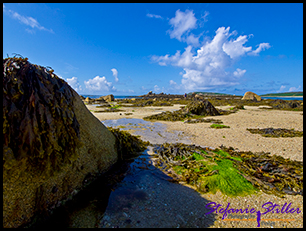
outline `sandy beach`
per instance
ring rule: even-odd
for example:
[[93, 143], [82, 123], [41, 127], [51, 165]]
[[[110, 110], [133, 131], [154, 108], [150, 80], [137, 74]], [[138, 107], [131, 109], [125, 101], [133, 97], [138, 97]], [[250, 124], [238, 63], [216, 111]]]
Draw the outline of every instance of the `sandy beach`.
[[[245, 106], [245, 110], [240, 110], [235, 113], [227, 115], [206, 117], [220, 120], [226, 125], [231, 128], [217, 129], [210, 128], [211, 123], [203, 123], [189, 124], [179, 121], [175, 122], [157, 121], [167, 125], [167, 131], [172, 132], [179, 131], [183, 132], [185, 136], [190, 138], [192, 144], [217, 148], [221, 145], [230, 146], [241, 151], [266, 152], [295, 160], [303, 161], [303, 137], [283, 138], [277, 138], [263, 137], [258, 134], [253, 134], [246, 130], [248, 128], [279, 128], [294, 129], [299, 131], [303, 131], [303, 112], [299, 111], [292, 111], [261, 109], [256, 106]], [[267, 202], [279, 205], [279, 210], [285, 205], [291, 203], [290, 208], [298, 208], [302, 212], [298, 214], [285, 212], [275, 213], [270, 212], [262, 216], [262, 223], [261, 227], [303, 227], [303, 196], [299, 195], [298, 196], [286, 195], [284, 199], [264, 193], [242, 197], [231, 198], [225, 197], [219, 192], [215, 194], [203, 194], [201, 197], [213, 202], [222, 204], [222, 207], [226, 207], [229, 202], [231, 208], [252, 208], [263, 211], [262, 205]], [[87, 107], [100, 121], [105, 120], [125, 118], [136, 118], [140, 119], [146, 116], [159, 113], [162, 111], [170, 111], [177, 110], [183, 105], [176, 105], [169, 107], [121, 107], [122, 112], [102, 113], [95, 113], [96, 107], [88, 104]], [[217, 217], [209, 227], [257, 227], [256, 216], [252, 217], [233, 219], [236, 217], [229, 217], [223, 221], [222, 214], [218, 213]], [[228, 106], [216, 107], [227, 110]], [[130, 115], [125, 115], [125, 113], [133, 113]], [[197, 210], [195, 203], [193, 208]]]
[[[215, 116], [210, 116], [205, 118], [220, 119], [224, 124], [231, 127], [228, 129], [216, 129], [210, 128], [211, 123], [203, 123], [189, 124], [179, 121], [175, 122], [159, 121], [157, 122], [166, 124], [169, 131], [175, 130], [184, 132], [186, 136], [191, 137], [192, 142], [197, 145], [207, 146], [217, 148], [221, 145], [230, 146], [241, 151], [263, 152], [267, 152], [296, 160], [303, 161], [303, 137], [283, 138], [277, 138], [263, 137], [258, 134], [253, 134], [246, 130], [248, 128], [270, 128], [268, 127], [279, 128], [294, 129], [299, 131], [303, 131], [303, 119], [302, 112], [298, 111], [292, 111], [259, 109], [263, 106], [245, 106], [245, 110], [240, 110], [237, 112], [229, 115]], [[175, 104], [174, 106], [162, 107], [124, 107], [120, 108], [124, 112], [102, 113], [94, 113], [95, 106], [87, 105], [88, 109], [100, 120], [109, 120], [125, 118], [134, 118], [141, 119], [146, 116], [160, 113], [163, 111], [172, 111], [180, 109], [181, 105]], [[228, 109], [232, 106], [218, 106], [215, 108]], [[125, 113], [132, 113], [132, 115], [125, 115]]]

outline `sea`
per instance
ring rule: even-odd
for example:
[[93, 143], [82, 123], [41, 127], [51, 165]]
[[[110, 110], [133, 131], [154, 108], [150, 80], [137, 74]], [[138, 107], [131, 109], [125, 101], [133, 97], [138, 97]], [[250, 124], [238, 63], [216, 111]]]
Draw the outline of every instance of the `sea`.
[[274, 99], [289, 100], [303, 100], [303, 97], [260, 97], [263, 99]]
[[[297, 97], [299, 98], [291, 97], [260, 97], [263, 99], [273, 99], [290, 100], [303, 100], [303, 97]], [[114, 98], [117, 99], [121, 99], [134, 98], [139, 96], [118, 96], [114, 95]], [[106, 96], [104, 95], [81, 95], [86, 98], [87, 97], [91, 98], [93, 99], [98, 98], [102, 96]]]

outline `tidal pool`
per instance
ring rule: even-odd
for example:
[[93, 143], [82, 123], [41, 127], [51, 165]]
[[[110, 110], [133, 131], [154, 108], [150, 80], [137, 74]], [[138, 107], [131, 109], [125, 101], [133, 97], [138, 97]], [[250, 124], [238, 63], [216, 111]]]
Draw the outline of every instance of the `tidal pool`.
[[142, 119], [128, 118], [121, 118], [123, 119], [111, 120], [105, 120], [101, 121], [105, 126], [110, 127], [119, 128], [126, 131], [130, 131], [134, 135], [140, 135], [142, 140], [149, 141], [153, 144], [170, 143], [176, 143], [178, 142], [188, 144], [192, 143], [189, 138], [185, 136], [183, 132], [179, 131], [167, 131], [167, 127], [164, 123], [146, 121]]

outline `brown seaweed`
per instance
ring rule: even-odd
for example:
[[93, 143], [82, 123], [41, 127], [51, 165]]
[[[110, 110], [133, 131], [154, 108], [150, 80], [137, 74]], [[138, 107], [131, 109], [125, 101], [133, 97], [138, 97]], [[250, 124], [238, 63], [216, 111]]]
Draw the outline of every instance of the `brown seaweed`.
[[254, 129], [247, 128], [248, 131], [254, 134], [260, 134], [265, 137], [302, 137], [303, 135], [303, 131], [297, 131], [293, 129], [288, 129], [276, 128], [278, 129], [272, 128]]
[[232, 147], [227, 148], [221, 145], [220, 149], [211, 149], [193, 145], [177, 144], [166, 144], [156, 145], [153, 150], [158, 159], [156, 162], [158, 167], [162, 169], [171, 169], [175, 171], [169, 171], [174, 179], [178, 181], [184, 181], [197, 187], [200, 192], [208, 192], [211, 190], [207, 185], [207, 177], [218, 174], [219, 172], [208, 166], [217, 164], [221, 161], [231, 161], [233, 165], [238, 171], [238, 173], [255, 187], [267, 193], [271, 193], [282, 198], [285, 194], [298, 195], [303, 195], [303, 163], [299, 161], [295, 161], [274, 155], [272, 156], [267, 153], [237, 152]]
[[73, 110], [73, 93], [71, 88], [65, 81], [54, 74], [52, 69], [32, 64], [25, 58], [17, 57], [3, 59], [3, 162], [3, 166], [9, 169], [13, 164], [15, 160], [20, 160], [25, 158], [28, 163], [31, 170], [47, 174], [59, 169], [63, 165], [69, 163], [77, 157], [74, 150], [79, 145], [81, 145], [79, 138], [79, 124]]
[[109, 130], [113, 133], [116, 138], [116, 143], [118, 154], [119, 160], [124, 160], [128, 159], [132, 156], [136, 155], [140, 152], [143, 152], [147, 147], [147, 146], [151, 143], [147, 141], [143, 141], [136, 136], [130, 134], [129, 132], [120, 130], [119, 128], [115, 129], [117, 128], [108, 127]]

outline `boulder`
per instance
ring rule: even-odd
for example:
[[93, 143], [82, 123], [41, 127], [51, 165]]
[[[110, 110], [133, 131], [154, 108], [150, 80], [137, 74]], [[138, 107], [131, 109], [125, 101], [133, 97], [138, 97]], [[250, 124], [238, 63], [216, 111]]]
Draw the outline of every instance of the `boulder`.
[[86, 97], [84, 101], [88, 104], [92, 104], [94, 101], [95, 100], [88, 97]]
[[197, 115], [203, 115], [207, 116], [209, 115], [211, 116], [220, 115], [220, 114], [216, 108], [207, 100], [196, 100], [198, 101], [193, 101], [186, 106], [187, 107], [182, 110], [184, 110], [188, 113], [191, 113]]
[[111, 93], [110, 95], [104, 96], [103, 97], [105, 101], [110, 102], [111, 102], [115, 100], [113, 95]]
[[47, 216], [51, 210], [86, 186], [88, 182], [96, 176], [105, 172], [117, 161], [118, 157], [116, 138], [86, 107], [77, 93], [62, 79], [56, 76], [53, 71], [41, 66], [31, 64], [26, 58], [5, 58], [3, 62], [3, 186], [3, 227], [23, 227], [42, 215]]
[[111, 105], [105, 100], [103, 96], [100, 97], [94, 100], [96, 101], [93, 102], [100, 104], [100, 106], [106, 107], [110, 107]]
[[105, 101], [104, 96], [102, 96], [100, 97], [95, 99], [96, 102], [106, 103], [106, 99]]
[[249, 91], [247, 92], [246, 92], [241, 100], [248, 100], [259, 101], [257, 102], [261, 101], [261, 97], [255, 93]]

